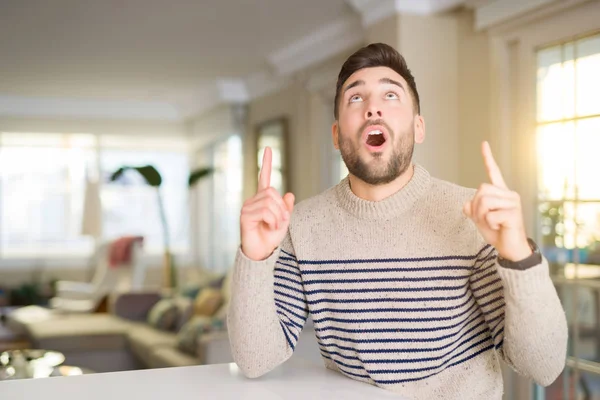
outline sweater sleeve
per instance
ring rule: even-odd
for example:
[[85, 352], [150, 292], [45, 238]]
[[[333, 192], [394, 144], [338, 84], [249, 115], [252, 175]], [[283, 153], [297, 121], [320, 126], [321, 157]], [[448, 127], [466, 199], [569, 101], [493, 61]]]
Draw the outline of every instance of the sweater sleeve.
[[228, 314], [228, 329], [232, 354], [234, 360], [246, 376], [251, 378], [258, 377], [270, 371], [285, 361], [292, 355], [300, 334], [308, 315], [308, 310], [299, 268], [290, 238], [288, 234], [281, 245], [270, 257], [262, 261], [253, 261], [247, 258], [239, 248], [235, 262], [232, 283], [232, 293], [230, 307]]
[[544, 386], [551, 384], [565, 367], [568, 333], [565, 314], [556, 291], [550, 277], [547, 261], [543, 258], [542, 263], [525, 270], [515, 270], [504, 268], [498, 264], [496, 250], [487, 244], [479, 253], [470, 280], [471, 290], [486, 319], [495, 347], [501, 358], [520, 374]]

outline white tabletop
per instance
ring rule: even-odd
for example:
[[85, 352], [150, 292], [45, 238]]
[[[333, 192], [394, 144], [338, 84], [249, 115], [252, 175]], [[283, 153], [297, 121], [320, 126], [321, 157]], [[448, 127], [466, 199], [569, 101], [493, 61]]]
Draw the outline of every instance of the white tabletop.
[[218, 399], [244, 399], [259, 400], [282, 399], [291, 400], [322, 399], [332, 400], [337, 399], [351, 400], [356, 399], [402, 399], [397, 395], [383, 389], [347, 378], [340, 374], [326, 369], [323, 365], [305, 361], [285, 363], [271, 372], [257, 379], [248, 379], [243, 376], [235, 364], [224, 364], [92, 374], [77, 376], [16, 380], [0, 382], [0, 395], [3, 399], [84, 400], [128, 399], [137, 400], [154, 400], [175, 399], [179, 400]]

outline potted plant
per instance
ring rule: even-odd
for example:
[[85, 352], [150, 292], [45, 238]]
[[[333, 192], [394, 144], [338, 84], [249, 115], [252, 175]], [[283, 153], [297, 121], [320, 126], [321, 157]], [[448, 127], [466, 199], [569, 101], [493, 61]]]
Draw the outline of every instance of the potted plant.
[[[113, 182], [121, 180], [125, 172], [129, 170], [135, 171], [142, 176], [146, 184], [156, 189], [156, 197], [163, 234], [164, 252], [163, 266], [164, 276], [164, 284], [166, 288], [172, 289], [177, 287], [176, 274], [176, 268], [170, 246], [168, 223], [165, 212], [163, 198], [161, 192], [162, 177], [156, 168], [150, 164], [143, 166], [125, 166], [121, 167], [110, 176], [110, 181]], [[194, 170], [189, 174], [188, 183], [188, 188], [192, 188], [195, 184], [213, 172], [213, 168], [205, 167]]]

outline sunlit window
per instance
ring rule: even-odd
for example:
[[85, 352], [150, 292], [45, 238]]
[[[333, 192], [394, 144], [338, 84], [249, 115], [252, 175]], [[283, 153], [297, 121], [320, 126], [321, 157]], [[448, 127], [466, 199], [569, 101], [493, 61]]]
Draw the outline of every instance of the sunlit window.
[[543, 49], [538, 52], [537, 93], [537, 133], [539, 166], [538, 191], [542, 239], [548, 256], [554, 263], [581, 262], [600, 264], [600, 97], [600, 34]]
[[90, 255], [94, 248], [94, 237], [82, 234], [86, 184], [86, 176], [102, 177], [101, 191], [102, 207], [102, 240], [111, 240], [122, 235], [142, 235], [145, 239], [145, 250], [149, 253], [161, 254], [163, 250], [163, 233], [158, 211], [156, 192], [145, 184], [127, 185], [108, 184], [109, 175], [121, 166], [139, 166], [151, 164], [161, 173], [163, 180], [162, 191], [169, 228], [171, 247], [175, 253], [188, 252], [188, 225], [187, 180], [189, 171], [187, 143], [172, 137], [164, 139], [122, 135], [111, 137], [86, 134], [46, 134], [0, 133], [0, 257], [20, 257], [77, 256]]

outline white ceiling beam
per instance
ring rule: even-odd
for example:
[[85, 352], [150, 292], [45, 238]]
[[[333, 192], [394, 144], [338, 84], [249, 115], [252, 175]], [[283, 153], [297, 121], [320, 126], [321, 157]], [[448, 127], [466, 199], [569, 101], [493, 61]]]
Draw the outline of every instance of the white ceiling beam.
[[364, 33], [360, 22], [357, 17], [351, 16], [333, 22], [322, 29], [310, 34], [282, 49], [271, 54], [267, 58], [269, 63], [274, 69], [277, 75], [283, 76], [292, 74], [296, 72], [323, 61], [341, 52], [361, 44], [364, 39]]
[[370, 26], [384, 19], [394, 15], [403, 14], [430, 15], [444, 12], [460, 6], [464, 4], [465, 0], [347, 0], [348, 4], [361, 16], [362, 23], [365, 27]]
[[496, 0], [489, 1], [480, 6], [475, 9], [475, 30], [481, 30], [486, 29], [523, 15], [527, 13], [548, 5], [561, 2], [563, 0]]

